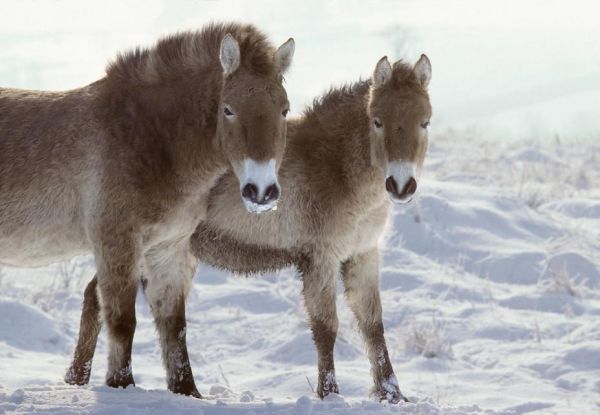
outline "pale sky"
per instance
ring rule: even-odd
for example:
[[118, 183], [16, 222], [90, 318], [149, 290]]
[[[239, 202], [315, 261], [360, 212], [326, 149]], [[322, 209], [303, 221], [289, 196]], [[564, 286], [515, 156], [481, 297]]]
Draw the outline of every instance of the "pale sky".
[[600, 2], [590, 1], [486, 1], [482, 0], [438, 1], [433, 0], [331, 1], [306, 0], [297, 2], [266, 0], [190, 0], [104, 1], [100, 2], [61, 0], [1, 0], [0, 5], [0, 86], [36, 89], [65, 89], [85, 85], [101, 77], [106, 63], [119, 51], [153, 43], [160, 35], [178, 30], [198, 28], [210, 21], [234, 20], [252, 22], [268, 33], [274, 43], [280, 44], [292, 35], [296, 41], [296, 56], [286, 84], [295, 114], [330, 86], [369, 77], [380, 56], [413, 61], [423, 52], [430, 57], [433, 67], [431, 94], [434, 111], [431, 130], [441, 132], [448, 128], [481, 130], [482, 135], [521, 139], [559, 136], [575, 138], [600, 135]]

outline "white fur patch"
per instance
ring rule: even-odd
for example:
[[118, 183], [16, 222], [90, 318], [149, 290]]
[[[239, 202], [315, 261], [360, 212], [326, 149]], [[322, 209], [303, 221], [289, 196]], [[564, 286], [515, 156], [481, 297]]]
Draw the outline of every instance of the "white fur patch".
[[[402, 160], [390, 162], [388, 166], [387, 177], [392, 176], [395, 180], [399, 191], [401, 192], [411, 177], [417, 180], [417, 171], [415, 163]], [[409, 201], [410, 199], [405, 200]]]
[[[276, 167], [276, 163], [275, 159], [271, 159], [267, 162], [257, 162], [252, 159], [245, 159], [243, 166], [243, 176], [240, 182], [240, 191], [249, 183], [256, 185], [258, 192], [257, 196], [259, 200], [262, 199], [268, 187], [274, 184], [279, 188], [279, 184], [277, 178]], [[253, 213], [260, 213], [276, 209], [277, 200], [273, 200], [266, 204], [259, 204], [243, 199], [245, 205], [247, 210]]]

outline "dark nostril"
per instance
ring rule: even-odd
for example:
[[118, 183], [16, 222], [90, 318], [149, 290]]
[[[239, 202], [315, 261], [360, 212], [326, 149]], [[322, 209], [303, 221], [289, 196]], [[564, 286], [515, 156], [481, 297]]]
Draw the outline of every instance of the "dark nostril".
[[402, 197], [412, 195], [416, 192], [417, 186], [417, 182], [412, 176], [408, 181], [404, 187], [401, 195]]
[[398, 191], [398, 186], [396, 180], [391, 176], [386, 179], [385, 185], [386, 183], [386, 190], [390, 193], [395, 197], [399, 199], [405, 199], [414, 194], [417, 188], [417, 184], [416, 180], [412, 177], [408, 179], [401, 192]]
[[393, 176], [389, 176], [386, 180], [385, 182], [386, 188], [387, 191], [393, 194], [397, 194], [398, 192], [397, 188], [397, 184]]
[[243, 187], [242, 192], [242, 197], [253, 202], [257, 202], [258, 192], [258, 190], [257, 186], [252, 183], [248, 183]]
[[266, 189], [263, 201], [265, 203], [278, 199], [280, 192], [279, 188], [276, 184], [272, 184]]

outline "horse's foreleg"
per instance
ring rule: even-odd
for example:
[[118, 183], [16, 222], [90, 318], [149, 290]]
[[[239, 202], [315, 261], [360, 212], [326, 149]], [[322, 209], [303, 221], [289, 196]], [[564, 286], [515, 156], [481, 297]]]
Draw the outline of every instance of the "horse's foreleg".
[[76, 347], [71, 365], [65, 376], [65, 381], [70, 384], [75, 385], [84, 385], [88, 383], [90, 378], [92, 363], [99, 333], [101, 329], [100, 306], [97, 291], [97, 276], [94, 276], [85, 289], [80, 325], [78, 342]]
[[149, 252], [146, 256], [147, 271], [142, 280], [142, 284], [146, 298], [150, 306], [161, 342], [163, 363], [166, 369], [168, 387], [172, 392], [201, 398], [195, 384], [189, 359], [186, 341], [186, 327], [185, 300], [190, 289], [195, 268], [195, 261], [189, 252], [189, 248], [186, 244], [185, 249], [181, 249], [173, 254], [169, 253], [169, 257], [165, 260], [165, 252], [158, 249]]
[[359, 328], [362, 333], [366, 343], [374, 382], [374, 392], [380, 399], [395, 403], [402, 400], [407, 401], [400, 391], [399, 386], [390, 361], [384, 337], [384, 329], [382, 319], [382, 310], [379, 289], [379, 252], [375, 249], [366, 253], [355, 255], [342, 265], [342, 273], [347, 301], [358, 321]]
[[334, 357], [333, 352], [338, 326], [338, 320], [336, 310], [336, 280], [339, 269], [335, 261], [330, 261], [326, 258], [311, 255], [304, 258], [299, 265], [303, 280], [303, 292], [314, 340], [318, 354], [318, 379], [317, 394], [322, 398], [331, 393], [339, 393], [338, 387], [335, 376]]
[[131, 234], [120, 234], [113, 232], [104, 234], [107, 239], [98, 243], [95, 254], [97, 267], [98, 290], [104, 322], [107, 328], [109, 348], [108, 367], [106, 378], [106, 385], [113, 387], [125, 387], [134, 384], [131, 366], [131, 355], [133, 339], [136, 325], [135, 303], [140, 271], [140, 245]]

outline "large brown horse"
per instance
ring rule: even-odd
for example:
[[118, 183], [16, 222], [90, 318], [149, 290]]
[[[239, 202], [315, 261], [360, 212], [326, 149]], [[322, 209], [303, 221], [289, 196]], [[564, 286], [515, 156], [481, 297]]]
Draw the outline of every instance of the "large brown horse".
[[[276, 50], [259, 30], [250, 25], [222, 24], [209, 26], [198, 32], [188, 32], [166, 37], [149, 49], [138, 49], [120, 56], [107, 68], [106, 77], [88, 86], [65, 92], [49, 92], [0, 89], [0, 263], [16, 266], [40, 266], [92, 251], [95, 256], [100, 300], [109, 335], [110, 351], [106, 383], [111, 386], [126, 386], [134, 382], [131, 369], [131, 345], [136, 323], [134, 302], [142, 270], [149, 283], [149, 301], [163, 305], [152, 308], [164, 352], [165, 363], [173, 391], [198, 396], [188, 361], [185, 338], [184, 300], [196, 265], [190, 253], [189, 239], [199, 221], [205, 217], [209, 191], [227, 170], [234, 170], [238, 189], [237, 203], [253, 212], [271, 209], [280, 194], [277, 171], [284, 152], [288, 103], [281, 77], [291, 63], [295, 43], [290, 39]], [[84, 367], [68, 375], [69, 382], [79, 383], [86, 375]]]

